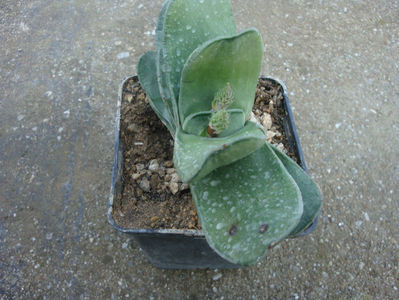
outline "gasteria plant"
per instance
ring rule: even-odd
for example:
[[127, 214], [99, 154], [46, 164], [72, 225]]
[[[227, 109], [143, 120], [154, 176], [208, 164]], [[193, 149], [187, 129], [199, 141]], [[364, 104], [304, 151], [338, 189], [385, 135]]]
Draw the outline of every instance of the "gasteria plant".
[[266, 142], [264, 128], [249, 120], [263, 57], [263, 42], [257, 29], [249, 29], [237, 34], [229, 0], [168, 0], [163, 4], [156, 30], [156, 52], [149, 51], [141, 57], [138, 66], [139, 79], [148, 97], [152, 108], [169, 130], [175, 141], [174, 152], [174, 164], [182, 181], [189, 184], [205, 236], [209, 244], [217, 253], [230, 262], [245, 265], [253, 264], [265, 255], [268, 248], [284, 238], [298, 234], [309, 226], [318, 214], [321, 204], [321, 194], [317, 186], [299, 166], [282, 152]]

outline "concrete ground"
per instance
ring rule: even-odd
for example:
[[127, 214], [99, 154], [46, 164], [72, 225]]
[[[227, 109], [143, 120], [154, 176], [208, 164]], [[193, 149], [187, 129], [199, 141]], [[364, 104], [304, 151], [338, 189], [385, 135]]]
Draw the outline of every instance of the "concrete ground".
[[323, 190], [324, 202], [318, 229], [311, 236], [283, 243], [258, 265], [240, 270], [208, 270], [188, 271], [156, 269], [147, 262], [138, 246], [109, 226], [105, 218], [111, 177], [116, 99], [119, 83], [126, 75], [135, 74], [139, 55], [154, 47], [153, 32], [162, 1], [112, 0], [2, 0], [0, 6], [0, 299], [64, 298], [79, 299], [139, 298], [144, 299], [324, 299], [398, 299], [399, 293], [399, 2], [390, 0], [372, 1], [232, 0], [238, 29], [255, 27], [260, 30], [266, 46], [263, 73], [282, 79], [288, 88], [301, 141], [310, 172]]

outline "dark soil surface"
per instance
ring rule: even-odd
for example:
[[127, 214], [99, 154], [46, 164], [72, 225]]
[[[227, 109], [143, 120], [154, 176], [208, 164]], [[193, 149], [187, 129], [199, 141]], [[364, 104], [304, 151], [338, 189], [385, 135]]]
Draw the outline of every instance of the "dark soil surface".
[[[191, 229], [200, 230], [201, 226], [196, 211], [188, 186], [181, 182], [173, 166], [173, 139], [167, 129], [158, 118], [150, 106], [144, 91], [136, 78], [128, 79], [123, 88], [120, 127], [120, 138], [124, 144], [123, 178], [122, 191], [114, 200], [113, 217], [120, 226], [127, 228], [136, 228]], [[264, 126], [268, 130], [267, 140], [289, 154], [295, 159], [294, 154], [290, 152], [282, 125], [282, 120], [284, 116], [282, 89], [280, 85], [265, 79], [260, 79], [258, 84], [252, 118]]]

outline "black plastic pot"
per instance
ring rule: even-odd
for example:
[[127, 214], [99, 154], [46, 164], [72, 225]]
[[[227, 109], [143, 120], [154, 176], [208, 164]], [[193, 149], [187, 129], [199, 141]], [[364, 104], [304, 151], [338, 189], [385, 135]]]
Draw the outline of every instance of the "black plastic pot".
[[[150, 262], [157, 267], [169, 269], [184, 269], [211, 268], [224, 269], [242, 267], [239, 265], [233, 264], [220, 257], [217, 253], [210, 248], [203, 233], [197, 230], [148, 229], [132, 228], [123, 228], [116, 224], [112, 214], [114, 200], [121, 193], [123, 182], [122, 183], [123, 141], [119, 139], [120, 133], [120, 113], [122, 94], [122, 90], [125, 82], [135, 76], [130, 76], [121, 83], [118, 96], [115, 133], [114, 157], [111, 188], [108, 207], [108, 218], [109, 222], [116, 230], [130, 235], [134, 240], [138, 242], [144, 253]], [[295, 126], [287, 94], [285, 85], [276, 79], [268, 77], [261, 76], [262, 79], [268, 79], [279, 83], [282, 87], [283, 91], [285, 114], [283, 124], [288, 141], [297, 158], [299, 164], [306, 172], [306, 167]], [[317, 225], [317, 217], [314, 222], [304, 231], [297, 235], [296, 237], [307, 235], [314, 231]]]

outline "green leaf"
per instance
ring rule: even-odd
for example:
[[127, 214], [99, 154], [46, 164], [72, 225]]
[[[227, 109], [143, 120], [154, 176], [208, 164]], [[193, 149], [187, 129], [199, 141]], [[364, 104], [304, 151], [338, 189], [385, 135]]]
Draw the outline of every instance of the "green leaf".
[[[201, 112], [188, 116], [185, 120], [183, 124], [183, 131], [189, 134], [197, 135], [201, 135], [201, 134], [207, 127], [213, 111], [207, 111], [205, 112]], [[245, 123], [245, 116], [242, 110], [236, 109], [227, 110], [230, 114], [231, 120], [229, 126], [223, 133], [218, 136], [223, 137], [228, 136], [232, 134], [243, 127]]]
[[148, 97], [150, 105], [154, 111], [165, 125], [174, 137], [176, 131], [172, 117], [169, 111], [167, 106], [162, 99], [160, 94], [156, 76], [156, 68], [155, 64], [156, 52], [149, 51], [140, 57], [138, 65], [138, 74], [139, 80]]
[[233, 91], [234, 97], [234, 101], [229, 107], [243, 110], [247, 119], [252, 109], [258, 78], [260, 72], [263, 54], [263, 45], [261, 37], [259, 33], [256, 29], [250, 29], [237, 35], [229, 37], [225, 37], [213, 40], [203, 45], [194, 51], [185, 64], [181, 80], [179, 103], [179, 108], [180, 118], [183, 122], [187, 116], [197, 112], [209, 110], [212, 106], [212, 102], [215, 95], [229, 83]]
[[198, 179], [205, 176], [215, 169], [222, 166], [229, 164], [246, 156], [258, 149], [265, 143], [265, 136], [263, 130], [256, 124], [248, 121], [244, 127], [230, 136], [217, 138], [204, 137], [195, 135], [187, 134], [180, 129], [177, 130], [176, 134], [174, 150], [174, 163], [180, 178], [184, 182], [189, 182], [194, 179]]
[[321, 207], [322, 199], [321, 191], [314, 181], [310, 177], [302, 168], [285, 154], [277, 148], [273, 146], [271, 146], [272, 149], [292, 177], [295, 181], [299, 188], [301, 192], [304, 206], [304, 211], [299, 223], [292, 231], [289, 236], [294, 236], [306, 229], [314, 220], [319, 213]]
[[172, 117], [173, 123], [175, 127], [179, 127], [179, 122], [177, 110], [177, 100], [172, 97], [171, 91], [171, 87], [167, 83], [165, 75], [164, 77], [165, 69], [164, 54], [164, 50], [162, 44], [164, 36], [164, 24], [167, 14], [166, 14], [170, 5], [172, 2], [172, 0], [167, 0], [163, 4], [158, 20], [156, 31], [156, 43], [157, 47], [156, 58], [156, 67], [157, 77], [160, 93], [160, 94]]
[[219, 255], [231, 262], [244, 265], [249, 265], [254, 263], [264, 256], [269, 245], [280, 241], [288, 235], [298, 223], [304, 210], [300, 192], [298, 187], [269, 146], [265, 145], [250, 155], [229, 165], [218, 168], [202, 179], [193, 181], [191, 185], [191, 190], [204, 233], [209, 244]]
[[166, 84], [170, 90], [170, 96], [173, 101], [176, 101], [179, 94], [179, 89], [181, 73], [184, 64], [191, 53], [200, 45], [209, 40], [222, 35], [231, 35], [236, 33], [236, 29], [232, 13], [230, 0], [206, 0], [200, 1], [172, 0], [165, 5], [165, 11], [162, 24], [162, 34], [159, 35], [160, 43], [158, 46], [161, 50], [160, 61], [160, 69]]

